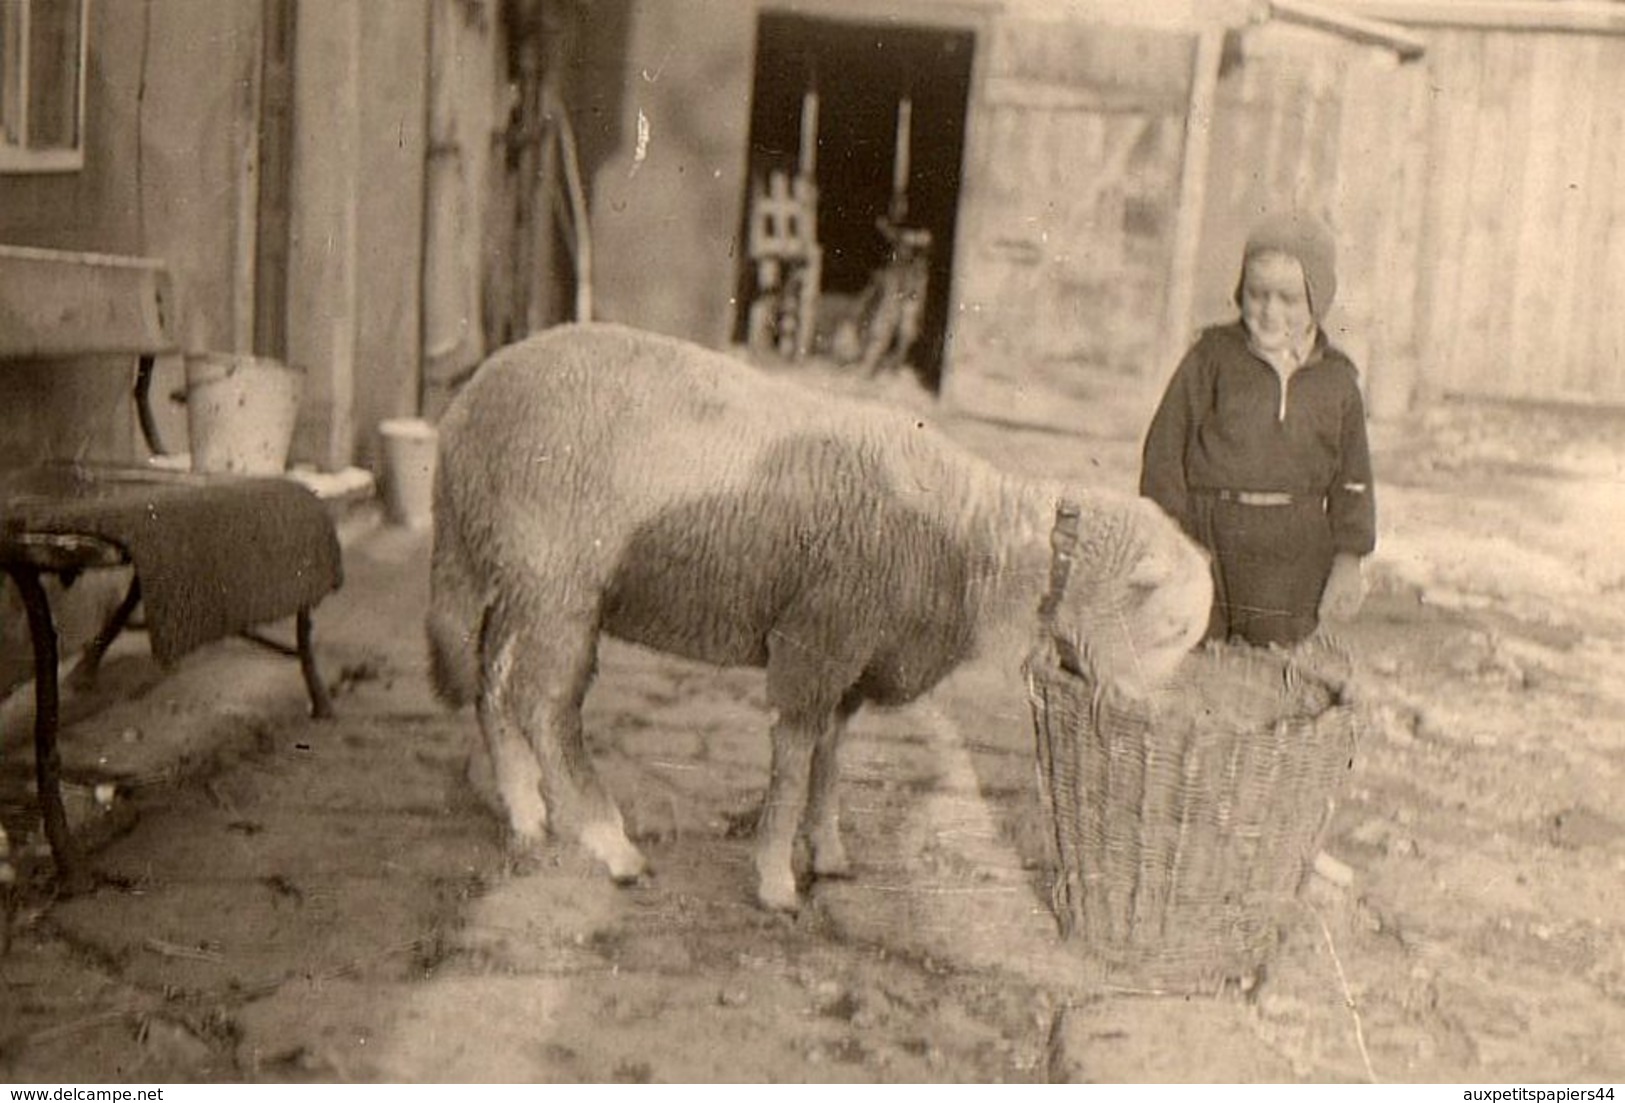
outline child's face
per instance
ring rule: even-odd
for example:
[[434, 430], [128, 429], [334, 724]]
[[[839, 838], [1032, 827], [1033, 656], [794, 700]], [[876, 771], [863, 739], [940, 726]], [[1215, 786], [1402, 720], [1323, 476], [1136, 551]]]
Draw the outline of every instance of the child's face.
[[1303, 270], [1299, 260], [1282, 253], [1260, 253], [1249, 259], [1245, 265], [1241, 308], [1244, 321], [1253, 340], [1264, 350], [1275, 351], [1290, 347], [1309, 331], [1313, 323]]

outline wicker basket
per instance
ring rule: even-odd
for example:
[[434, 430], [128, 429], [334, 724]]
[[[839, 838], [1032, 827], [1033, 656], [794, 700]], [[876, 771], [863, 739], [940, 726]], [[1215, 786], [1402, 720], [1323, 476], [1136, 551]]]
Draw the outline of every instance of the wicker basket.
[[1350, 767], [1357, 735], [1357, 711], [1348, 698], [1348, 653], [1320, 636], [1289, 651], [1212, 644], [1188, 657], [1168, 687], [1147, 701], [1133, 701], [1081, 674], [1071, 652], [1048, 634], [1027, 661], [1041, 786], [1055, 848], [1054, 905], [1064, 936], [1078, 935], [1110, 984], [1165, 991], [1215, 991], [1230, 983], [1251, 986], [1278, 940], [1279, 926], [1319, 845], [1334, 795]]

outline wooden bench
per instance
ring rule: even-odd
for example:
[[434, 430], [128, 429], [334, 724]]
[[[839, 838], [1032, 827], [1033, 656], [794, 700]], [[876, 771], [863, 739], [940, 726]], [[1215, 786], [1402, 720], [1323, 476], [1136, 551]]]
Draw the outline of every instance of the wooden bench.
[[[284, 479], [205, 475], [137, 466], [48, 463], [3, 473], [0, 483], [0, 569], [13, 580], [26, 613], [33, 653], [35, 785], [43, 825], [60, 880], [71, 889], [86, 884], [86, 871], [67, 823], [60, 788], [59, 638], [43, 579], [53, 575], [67, 585], [87, 569], [135, 567], [127, 593], [85, 649], [78, 671], [88, 678], [143, 599], [142, 550], [116, 535], [135, 513], [146, 547], [160, 549], [171, 531], [179, 541], [220, 519], [206, 542], [216, 551], [232, 539], [265, 544], [268, 530], [253, 519], [263, 501], [287, 502], [301, 515], [293, 536], [305, 544], [295, 550], [312, 577], [294, 600], [285, 587], [251, 609], [256, 621], [296, 617], [296, 645], [281, 649], [298, 657], [314, 716], [331, 716], [332, 707], [314, 655], [311, 611], [316, 601], [341, 582], [336, 534], [324, 508], [307, 491]], [[164, 452], [150, 398], [156, 358], [179, 351], [173, 282], [159, 261], [0, 245], [0, 362], [113, 356], [134, 367], [133, 402], [143, 438], [154, 456]], [[216, 620], [177, 641], [165, 641], [168, 650], [184, 649], [234, 630], [269, 644], [232, 620], [248, 614], [229, 607]], [[175, 589], [174, 573], [186, 571], [186, 548], [165, 562], [165, 586]], [[193, 596], [186, 600], [232, 606], [228, 597]], [[217, 572], [207, 580], [217, 593], [231, 587]]]

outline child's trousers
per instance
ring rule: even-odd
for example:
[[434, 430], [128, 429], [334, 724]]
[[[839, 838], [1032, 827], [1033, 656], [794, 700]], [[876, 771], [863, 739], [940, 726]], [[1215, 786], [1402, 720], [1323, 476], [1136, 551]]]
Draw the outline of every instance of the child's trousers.
[[[1224, 640], [1237, 637], [1256, 645], [1291, 645], [1310, 635], [1318, 625], [1318, 606], [1330, 572], [1334, 552], [1324, 500], [1295, 497], [1283, 504], [1257, 504], [1259, 497], [1218, 492], [1193, 495], [1193, 512], [1199, 540], [1212, 552], [1215, 598], [1206, 638]], [[1285, 496], [1269, 497], [1272, 503]]]

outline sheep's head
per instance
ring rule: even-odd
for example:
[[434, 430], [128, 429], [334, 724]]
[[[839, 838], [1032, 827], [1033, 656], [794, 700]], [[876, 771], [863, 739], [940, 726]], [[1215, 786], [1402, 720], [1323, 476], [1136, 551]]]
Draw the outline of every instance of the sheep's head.
[[1075, 540], [1066, 534], [1067, 522], [1058, 525], [1057, 552], [1072, 558], [1063, 583], [1051, 592], [1054, 632], [1063, 647], [1074, 652], [1091, 677], [1138, 697], [1159, 686], [1204, 635], [1212, 607], [1212, 579], [1207, 555], [1155, 504], [1145, 499], [1123, 500], [1080, 495], [1076, 500], [1080, 511]]

